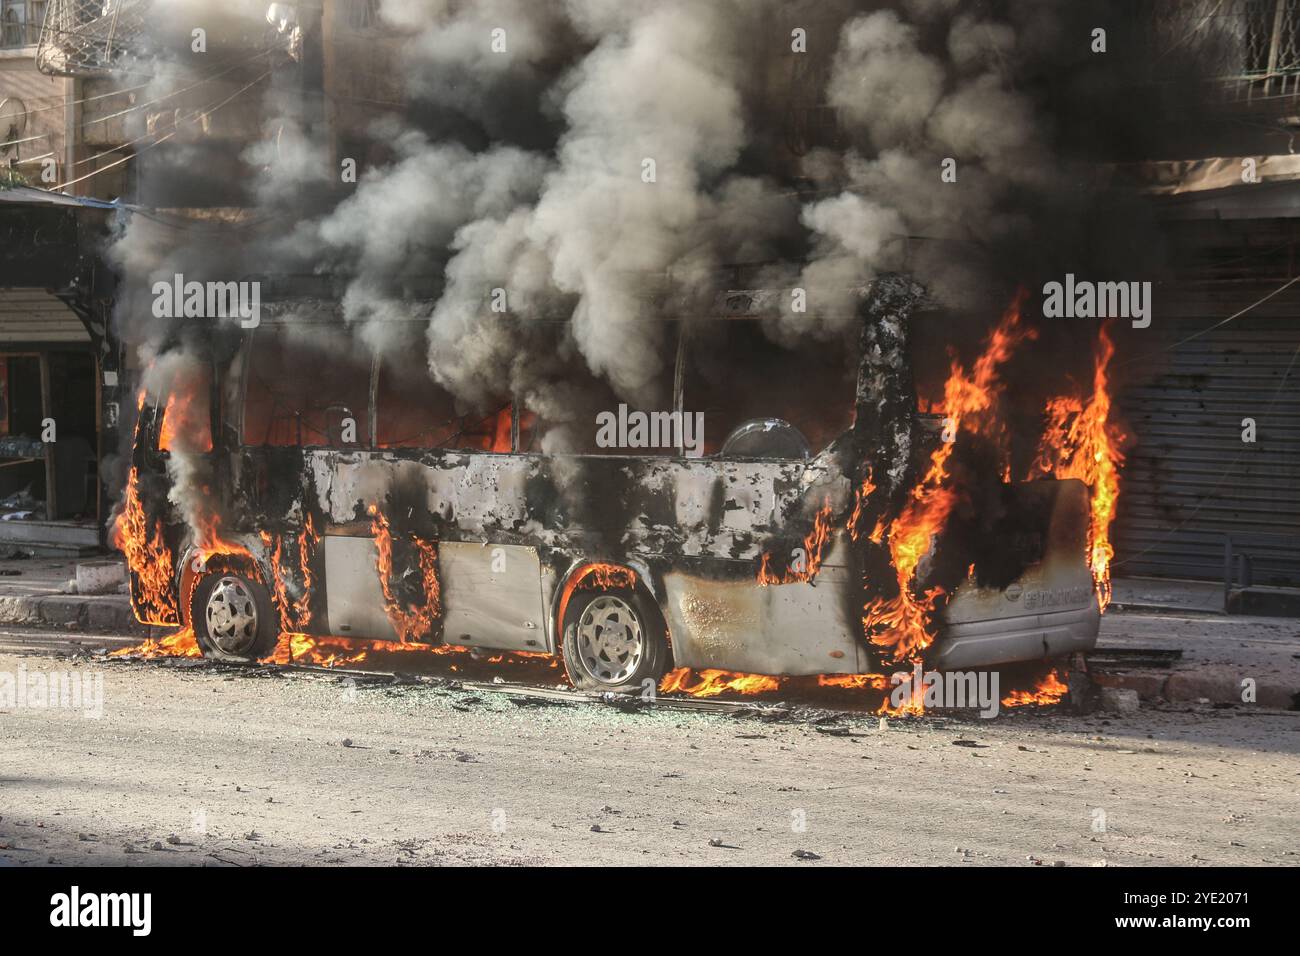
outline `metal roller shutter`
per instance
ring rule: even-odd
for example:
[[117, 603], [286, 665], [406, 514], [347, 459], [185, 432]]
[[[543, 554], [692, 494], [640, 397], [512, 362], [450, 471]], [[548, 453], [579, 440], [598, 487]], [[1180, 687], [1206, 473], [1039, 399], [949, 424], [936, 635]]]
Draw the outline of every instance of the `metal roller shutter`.
[[[1258, 532], [1293, 535], [1295, 540], [1266, 548], [1256, 567], [1256, 584], [1300, 586], [1300, 357], [1300, 283], [1246, 315], [1188, 342], [1180, 341], [1205, 330], [1278, 288], [1251, 285], [1226, 291], [1211, 290], [1157, 305], [1155, 321], [1163, 347], [1174, 346], [1152, 361], [1153, 372], [1123, 388], [1118, 400], [1128, 430], [1135, 437], [1123, 473], [1116, 536], [1115, 574], [1222, 580], [1224, 534]], [[1253, 445], [1242, 441], [1243, 418], [1255, 419], [1258, 438]]]
[[83, 322], [64, 302], [42, 289], [0, 288], [0, 346], [14, 348], [25, 344], [90, 343], [91, 338]]

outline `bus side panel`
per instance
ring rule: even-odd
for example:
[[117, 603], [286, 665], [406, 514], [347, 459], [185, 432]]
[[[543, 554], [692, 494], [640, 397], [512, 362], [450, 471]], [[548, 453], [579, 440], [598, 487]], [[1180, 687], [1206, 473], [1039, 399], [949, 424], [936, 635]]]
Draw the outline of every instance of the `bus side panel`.
[[[974, 668], [1059, 656], [1094, 647], [1099, 631], [1100, 613], [1093, 578], [1088, 565], [1089, 493], [1085, 485], [1078, 480], [1040, 481], [1015, 485], [1011, 489], [1022, 524], [1021, 535], [1027, 533], [1037, 542], [1022, 573], [1003, 588], [981, 587], [974, 577], [958, 587], [945, 611], [942, 636], [937, 648], [936, 665], [947, 668]], [[1013, 534], [999, 543], [1006, 549], [1014, 548]]]
[[749, 561], [741, 563], [741, 576], [726, 581], [675, 571], [664, 573], [665, 602], [676, 665], [789, 676], [863, 672], [868, 665], [860, 636], [861, 626], [846, 617], [847, 597], [861, 588], [843, 559], [845, 549], [841, 541], [812, 580], [765, 586], [758, 584]]
[[[638, 558], [668, 568], [690, 558], [698, 576], [677, 572], [661, 597], [678, 657], [730, 669], [776, 667], [773, 673], [853, 672], [859, 666], [844, 597], [849, 575], [847, 567], [824, 567], [813, 585], [759, 586], [758, 562], [776, 534], [790, 537], [781, 548], [803, 543], [806, 500], [846, 499], [848, 482], [825, 462], [730, 461], [590, 456], [557, 459], [530, 455], [436, 452], [400, 457], [387, 453], [311, 452], [308, 466], [326, 524], [353, 527], [368, 520], [368, 505], [402, 501], [394, 520], [437, 542], [445, 642], [527, 651], [547, 646], [546, 595], [554, 591], [556, 574], [575, 560], [619, 562]], [[331, 629], [355, 636], [392, 637], [392, 628], [383, 619], [374, 541], [338, 545], [327, 532], [327, 553], [347, 553], [328, 562], [326, 589]], [[712, 614], [709, 601], [731, 607], [727, 614]]]

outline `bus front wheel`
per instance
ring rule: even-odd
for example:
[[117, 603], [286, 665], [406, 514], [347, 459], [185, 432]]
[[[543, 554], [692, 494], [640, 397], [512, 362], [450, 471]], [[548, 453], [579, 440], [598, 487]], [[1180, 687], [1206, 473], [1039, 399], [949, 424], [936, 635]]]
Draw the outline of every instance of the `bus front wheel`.
[[639, 693], [647, 680], [657, 682], [667, 669], [669, 652], [662, 618], [653, 602], [639, 589], [579, 591], [568, 602], [562, 623], [564, 665], [571, 682], [577, 689]]
[[190, 618], [197, 641], [205, 657], [226, 661], [254, 662], [268, 656], [274, 651], [278, 638], [278, 628], [270, 595], [261, 583], [232, 572], [215, 572], [202, 578], [193, 591], [190, 608]]

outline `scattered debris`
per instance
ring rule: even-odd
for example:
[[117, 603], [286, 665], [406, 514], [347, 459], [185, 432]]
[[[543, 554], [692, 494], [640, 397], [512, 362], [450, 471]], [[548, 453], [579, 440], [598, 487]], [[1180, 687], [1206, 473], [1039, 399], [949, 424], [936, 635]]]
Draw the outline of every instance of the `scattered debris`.
[[854, 733], [850, 727], [833, 727], [815, 726], [814, 729], [818, 732], [828, 736], [841, 737], [858, 737], [867, 735], [859, 733]]

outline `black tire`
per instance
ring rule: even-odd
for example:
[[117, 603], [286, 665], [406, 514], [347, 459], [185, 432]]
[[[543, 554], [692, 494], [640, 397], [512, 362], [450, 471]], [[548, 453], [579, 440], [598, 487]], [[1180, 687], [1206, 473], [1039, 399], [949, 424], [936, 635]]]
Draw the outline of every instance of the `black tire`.
[[[261, 583], [236, 572], [214, 571], [204, 576], [193, 590], [190, 606], [190, 619], [197, 642], [204, 656], [212, 659], [239, 662], [254, 662], [269, 656], [275, 649], [279, 636], [279, 624], [270, 595]], [[236, 612], [223, 619], [220, 612], [222, 605]]]
[[[635, 589], [578, 590], [569, 598], [561, 624], [563, 660], [570, 681], [577, 689], [631, 693], [639, 693], [647, 679], [657, 683], [668, 669], [670, 656], [665, 627], [659, 609], [643, 591]], [[615, 638], [612, 645], [602, 647], [601, 635], [608, 632]], [[639, 643], [639, 651], [624, 654], [632, 643]], [[639, 640], [631, 635], [633, 629], [639, 632]]]

